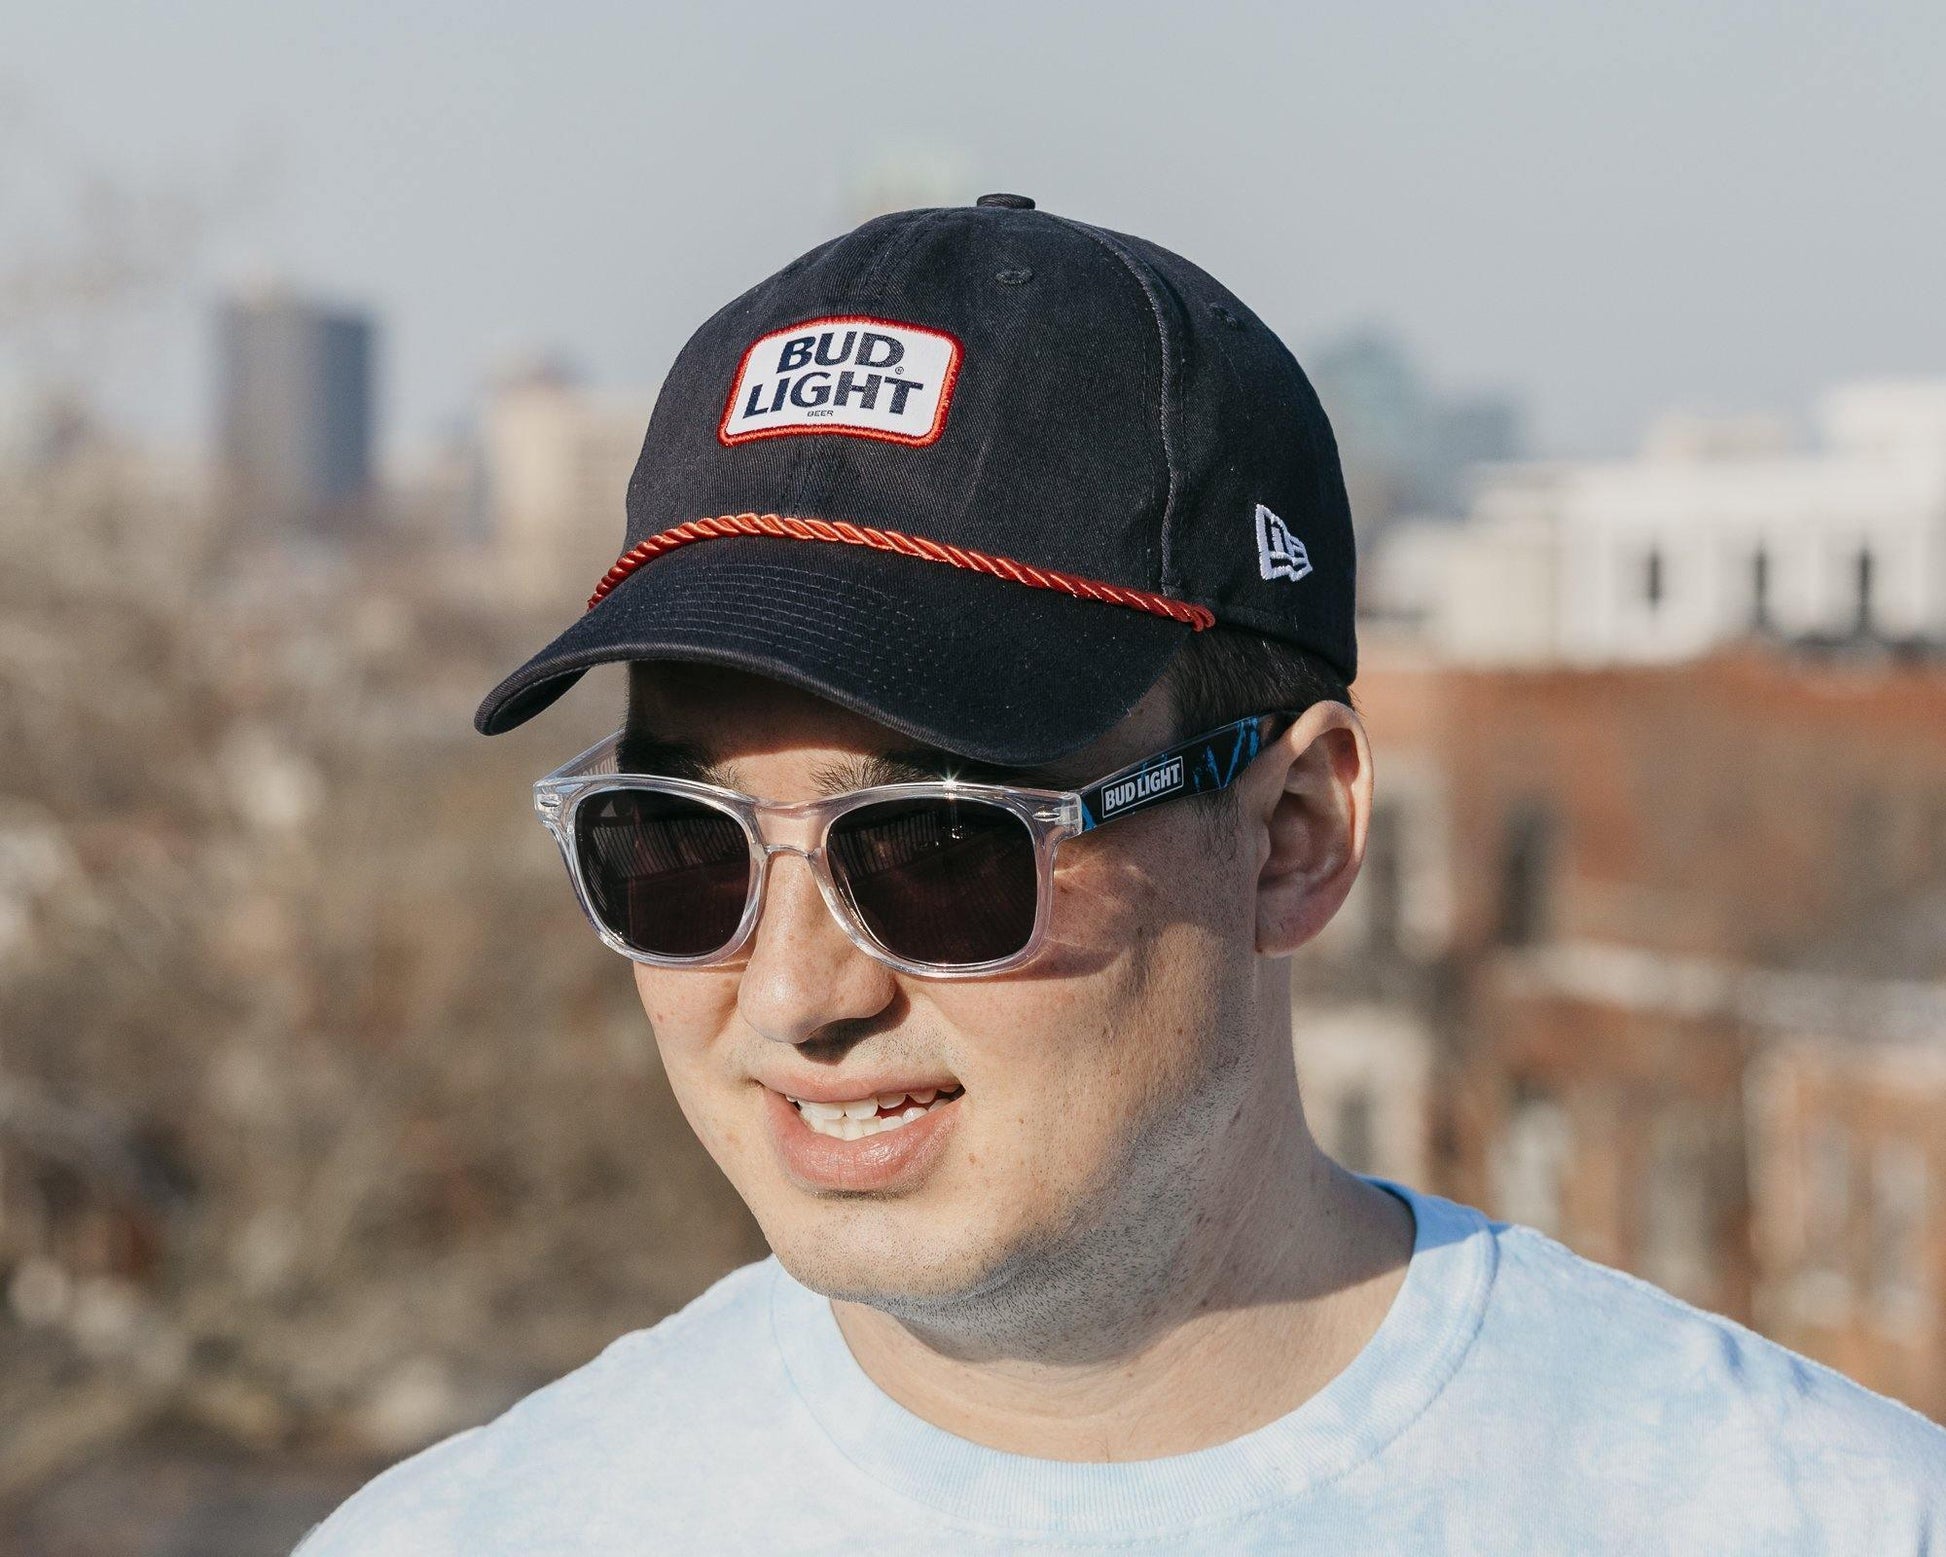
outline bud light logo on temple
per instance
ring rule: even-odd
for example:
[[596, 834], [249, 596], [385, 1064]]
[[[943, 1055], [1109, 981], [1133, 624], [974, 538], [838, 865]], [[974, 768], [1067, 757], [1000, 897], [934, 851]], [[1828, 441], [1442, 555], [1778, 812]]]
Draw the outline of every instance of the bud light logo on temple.
[[718, 437], [725, 444], [769, 436], [839, 434], [913, 444], [932, 443], [943, 430], [953, 384], [960, 367], [960, 343], [945, 333], [897, 322], [863, 318], [815, 319], [762, 337], [745, 353], [726, 405]]
[[1102, 795], [1100, 810], [1103, 819], [1140, 801], [1146, 801], [1180, 789], [1184, 782], [1184, 766], [1182, 757], [1174, 757], [1163, 763], [1121, 780], [1105, 789]]

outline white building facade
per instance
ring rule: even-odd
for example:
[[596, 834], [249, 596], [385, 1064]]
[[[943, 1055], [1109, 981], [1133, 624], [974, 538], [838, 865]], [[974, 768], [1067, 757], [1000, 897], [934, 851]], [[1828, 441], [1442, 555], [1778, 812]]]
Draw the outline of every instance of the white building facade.
[[1791, 452], [1778, 428], [1761, 420], [1664, 422], [1635, 460], [1507, 466], [1489, 473], [1465, 523], [1415, 525], [1388, 536], [1372, 571], [1379, 605], [1416, 619], [1435, 648], [1465, 661], [1500, 664], [1654, 662], [1686, 659], [1744, 637], [1946, 643], [1946, 380], [1845, 386], [1819, 404], [1817, 449]]
[[644, 393], [587, 389], [552, 373], [534, 372], [505, 381], [492, 395], [483, 418], [481, 448], [488, 530], [500, 587], [511, 596], [537, 604], [585, 599], [624, 547], [626, 487], [644, 437], [654, 400]]

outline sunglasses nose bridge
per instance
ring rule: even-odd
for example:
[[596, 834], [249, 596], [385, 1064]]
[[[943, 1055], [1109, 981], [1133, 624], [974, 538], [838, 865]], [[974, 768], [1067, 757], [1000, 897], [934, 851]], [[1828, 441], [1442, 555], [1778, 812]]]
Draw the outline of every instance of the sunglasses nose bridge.
[[752, 834], [765, 869], [780, 855], [797, 856], [818, 872], [823, 852], [824, 819], [816, 807], [799, 803], [783, 804], [759, 803], [751, 808], [746, 829]]
[[819, 892], [834, 913], [843, 923], [845, 915], [835, 881], [831, 877], [826, 851], [821, 845], [808, 847], [762, 840], [759, 845], [761, 856], [761, 875], [767, 881], [771, 873], [771, 867], [779, 856], [796, 857], [806, 865]]
[[757, 881], [751, 886], [761, 905], [769, 896], [770, 867], [779, 856], [793, 856], [803, 861], [810, 872], [815, 889], [829, 912], [849, 939], [862, 948], [871, 949], [853, 921], [842, 891], [831, 876], [825, 849], [820, 845], [808, 847], [759, 839], [758, 849], [761, 857]]
[[801, 841], [779, 841], [769, 835], [775, 820], [766, 816], [757, 836], [757, 849], [760, 856], [760, 875], [767, 879], [771, 872], [771, 866], [781, 857], [794, 857], [804, 862], [828, 902], [830, 893], [826, 877], [825, 853], [816, 825], [800, 818], [790, 830], [797, 833]]

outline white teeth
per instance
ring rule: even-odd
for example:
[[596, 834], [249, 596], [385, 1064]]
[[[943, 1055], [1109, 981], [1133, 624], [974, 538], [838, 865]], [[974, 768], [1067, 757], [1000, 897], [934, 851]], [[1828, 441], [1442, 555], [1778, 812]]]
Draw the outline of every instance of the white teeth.
[[[941, 1099], [938, 1089], [924, 1089], [910, 1093], [889, 1094], [838, 1103], [823, 1103], [791, 1098], [807, 1125], [816, 1133], [850, 1141], [902, 1127], [950, 1099]], [[892, 1109], [902, 1102], [908, 1103], [902, 1111], [880, 1117], [880, 1108]]]

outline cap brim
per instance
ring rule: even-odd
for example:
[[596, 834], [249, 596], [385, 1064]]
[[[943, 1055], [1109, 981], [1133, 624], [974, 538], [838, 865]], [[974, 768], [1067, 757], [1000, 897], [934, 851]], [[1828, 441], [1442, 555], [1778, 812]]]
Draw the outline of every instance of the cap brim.
[[701, 662], [742, 669], [807, 690], [932, 746], [975, 760], [1013, 766], [1043, 764], [1093, 741], [1122, 720], [1158, 679], [1192, 631], [1186, 624], [1129, 607], [1084, 599], [939, 563], [842, 544], [732, 536], [684, 547], [635, 570], [605, 598], [489, 693], [476, 712], [475, 727], [489, 736], [512, 729], [553, 703], [590, 667], [633, 660]]

